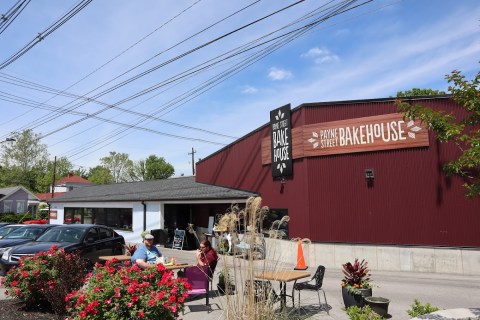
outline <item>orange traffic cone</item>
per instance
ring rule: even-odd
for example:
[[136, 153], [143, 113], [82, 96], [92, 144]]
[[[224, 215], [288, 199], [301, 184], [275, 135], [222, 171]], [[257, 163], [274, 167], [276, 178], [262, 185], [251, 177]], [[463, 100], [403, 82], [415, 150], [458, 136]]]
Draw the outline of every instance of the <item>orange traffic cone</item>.
[[296, 268], [295, 266], [294, 270], [306, 270], [308, 267], [306, 265], [304, 257], [302, 245], [302, 241], [300, 239], [298, 242], [297, 261]]

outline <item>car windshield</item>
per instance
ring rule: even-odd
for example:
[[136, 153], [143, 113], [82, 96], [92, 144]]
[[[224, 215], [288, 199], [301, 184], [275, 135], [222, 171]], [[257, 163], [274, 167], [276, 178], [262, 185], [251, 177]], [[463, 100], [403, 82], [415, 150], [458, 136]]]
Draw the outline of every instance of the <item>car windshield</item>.
[[20, 228], [22, 226], [7, 226], [0, 228], [0, 236], [4, 236], [9, 233], [16, 229]]
[[6, 235], [4, 238], [7, 239], [20, 239], [18, 238], [34, 239], [40, 235], [44, 229], [40, 228], [28, 227], [22, 227], [24, 228], [19, 228]]
[[47, 231], [35, 241], [42, 242], [67, 242], [76, 243], [80, 242], [86, 230], [77, 229], [73, 228], [52, 228]]

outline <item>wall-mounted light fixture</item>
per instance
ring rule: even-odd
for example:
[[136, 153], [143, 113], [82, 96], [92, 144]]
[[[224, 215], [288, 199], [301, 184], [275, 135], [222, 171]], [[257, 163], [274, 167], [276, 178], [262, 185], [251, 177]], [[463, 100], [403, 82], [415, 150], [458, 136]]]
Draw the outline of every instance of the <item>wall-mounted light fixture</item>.
[[373, 186], [373, 182], [375, 177], [374, 173], [374, 169], [372, 168], [368, 168], [370, 169], [365, 169], [365, 178], [368, 187], [372, 187]]
[[374, 169], [372, 168], [368, 168], [370, 169], [365, 169], [365, 178], [368, 182], [368, 180], [373, 180], [374, 178]]
[[281, 177], [280, 181], [281, 185], [280, 193], [283, 193], [285, 188], [286, 183], [286, 179], [285, 177]]

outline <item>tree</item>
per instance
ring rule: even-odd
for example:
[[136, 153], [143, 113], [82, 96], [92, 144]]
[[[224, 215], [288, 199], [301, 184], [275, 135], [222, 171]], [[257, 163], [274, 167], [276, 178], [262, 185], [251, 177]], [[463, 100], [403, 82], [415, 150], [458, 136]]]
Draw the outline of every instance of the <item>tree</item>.
[[425, 89], [413, 88], [413, 89], [405, 91], [398, 91], [397, 94], [397, 98], [406, 97], [420, 96], [445, 95], [445, 92], [443, 91], [429, 89]]
[[129, 173], [130, 178], [134, 181], [142, 181], [147, 180], [146, 177], [146, 165], [145, 160], [140, 160], [135, 162], [134, 162], [132, 167]]
[[49, 192], [53, 181], [53, 175], [53, 169], [55, 165], [55, 180], [57, 180], [68, 175], [68, 173], [72, 171], [73, 167], [72, 163], [68, 159], [67, 157], [61, 157], [55, 160], [57, 161], [52, 160], [48, 160], [46, 165], [42, 165], [41, 168], [47, 168], [41, 172], [39, 169], [39, 174], [38, 178], [36, 182], [36, 189], [40, 192]]
[[4, 183], [10, 185], [21, 184], [32, 190], [36, 190], [36, 181], [38, 176], [43, 169], [43, 165], [47, 163], [49, 156], [46, 145], [40, 142], [40, 135], [34, 133], [30, 128], [20, 133], [14, 133], [11, 137], [14, 141], [2, 144], [2, 157], [1, 161], [5, 171], [8, 171], [9, 181], [4, 181]]
[[169, 163], [167, 163], [163, 157], [158, 157], [154, 155], [150, 155], [145, 161], [145, 167], [146, 171], [145, 176], [145, 180], [164, 179], [171, 177], [174, 173], [174, 167]]
[[102, 166], [97, 166], [95, 167], [90, 169], [88, 175], [88, 180], [93, 183], [98, 184], [109, 184], [114, 183], [114, 179], [112, 175], [110, 173], [109, 169], [106, 168]]
[[442, 111], [436, 111], [420, 105], [413, 105], [398, 98], [396, 103], [399, 109], [405, 112], [405, 118], [413, 119], [417, 119], [426, 124], [428, 128], [436, 133], [436, 138], [441, 142], [453, 142], [460, 149], [461, 153], [459, 157], [448, 163], [444, 167], [445, 172], [449, 175], [457, 175], [463, 178], [465, 182], [464, 186], [467, 190], [466, 195], [471, 198], [480, 196], [480, 90], [480, 72], [470, 81], [466, 80], [464, 75], [459, 71], [455, 70], [450, 75], [446, 75], [446, 79], [451, 84], [448, 89], [451, 92], [453, 100], [465, 109], [466, 116], [463, 118], [458, 118], [452, 113], [446, 113]]
[[110, 173], [113, 177], [115, 183], [119, 183], [124, 182], [131, 181], [128, 174], [133, 166], [133, 162], [129, 159], [129, 155], [125, 153], [118, 153], [114, 151], [111, 151], [109, 156], [101, 158], [100, 160], [102, 164], [105, 168], [109, 169]]

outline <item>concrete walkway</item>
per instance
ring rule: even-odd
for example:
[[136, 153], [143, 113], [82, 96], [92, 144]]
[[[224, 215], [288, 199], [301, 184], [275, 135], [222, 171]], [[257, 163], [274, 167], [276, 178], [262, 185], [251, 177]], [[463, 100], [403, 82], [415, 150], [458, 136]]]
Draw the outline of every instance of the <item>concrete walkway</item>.
[[[428, 303], [441, 309], [473, 309], [469, 311], [475, 316], [468, 319], [480, 319], [480, 313], [473, 308], [480, 308], [480, 276], [469, 276], [442, 274], [402, 272], [391, 272], [371, 270], [372, 278], [376, 286], [373, 290], [373, 295], [387, 298], [391, 300], [389, 307], [389, 314], [391, 319], [400, 320], [410, 319], [407, 312], [414, 299], [418, 299], [422, 304]], [[344, 306], [340, 286], [340, 282], [343, 277], [340, 266], [336, 269], [327, 268], [323, 286], [326, 293], [329, 309], [329, 315], [318, 307], [318, 298], [315, 292], [301, 292], [301, 304], [306, 307], [300, 315], [300, 319], [335, 319], [348, 320], [347, 314], [343, 310]], [[205, 305], [205, 298], [202, 296], [187, 302], [184, 316], [180, 314], [180, 319], [188, 320], [199, 319], [205, 320], [226, 319], [226, 297], [218, 294], [216, 290], [216, 284], [219, 275], [215, 275], [210, 301], [213, 311], [207, 312]], [[178, 261], [191, 263], [195, 263], [195, 256], [193, 251], [172, 250], [173, 249], [159, 248], [165, 256], [176, 257]], [[449, 313], [445, 311], [443, 317], [441, 312], [431, 319], [461, 319], [448, 317]], [[297, 310], [292, 308], [291, 301], [287, 301], [287, 311], [294, 315], [298, 315]], [[277, 262], [277, 268], [293, 269], [293, 266], [287, 263]], [[222, 269], [223, 263], [231, 261], [231, 257], [226, 258], [222, 257], [216, 270]], [[0, 299], [5, 299], [4, 288], [0, 288]], [[317, 267], [312, 266], [307, 270], [313, 273]], [[278, 292], [278, 283], [272, 282], [276, 291]], [[287, 287], [287, 292], [291, 291], [292, 282]], [[459, 314], [459, 317], [465, 314], [465, 310]]]
[[[425, 273], [399, 272], [391, 272], [371, 270], [372, 278], [376, 286], [373, 290], [373, 295], [387, 298], [391, 300], [389, 307], [389, 314], [391, 319], [399, 320], [410, 319], [407, 311], [416, 298], [423, 304], [428, 303], [441, 309], [472, 308], [480, 308], [480, 276], [471, 276]], [[343, 277], [340, 266], [335, 270], [327, 268], [323, 286], [325, 291], [329, 307], [329, 315], [324, 311], [319, 310], [317, 293], [313, 292], [301, 292], [301, 304], [306, 307], [306, 312], [301, 313], [301, 319], [335, 319], [348, 320], [349, 318], [343, 310], [344, 306], [341, 293], [340, 282]], [[213, 312], [207, 313], [204, 308], [205, 299], [203, 297], [187, 302], [186, 313], [179, 318], [186, 320], [195, 319], [209, 320], [214, 319], [225, 319], [225, 296], [218, 296], [216, 290], [217, 274], [214, 278], [214, 291], [211, 295], [211, 301]], [[195, 261], [194, 252], [160, 248], [164, 255], [175, 256], [178, 260], [191, 263]], [[278, 262], [278, 268], [292, 269], [294, 265]], [[287, 301], [287, 311], [298, 312], [291, 307], [291, 301]], [[221, 269], [225, 260], [232, 260], [221, 258], [217, 270]], [[307, 270], [313, 273], [316, 268], [312, 266]], [[278, 283], [272, 282], [277, 292], [278, 292]], [[291, 291], [292, 282], [287, 287], [287, 292]], [[447, 318], [439, 318], [437, 314], [435, 319], [449, 319]], [[470, 319], [480, 319], [477, 312], [477, 318]]]

